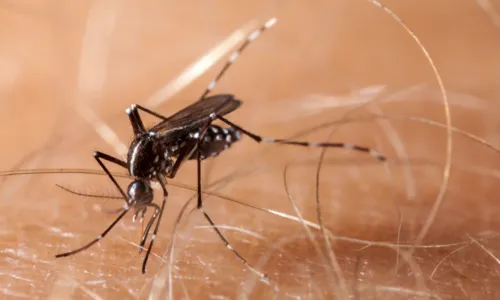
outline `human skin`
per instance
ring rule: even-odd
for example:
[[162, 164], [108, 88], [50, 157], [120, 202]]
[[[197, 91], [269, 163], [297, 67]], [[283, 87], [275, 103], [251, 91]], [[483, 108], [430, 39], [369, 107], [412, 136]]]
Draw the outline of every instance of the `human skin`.
[[[227, 118], [251, 131], [268, 137], [285, 138], [317, 125], [344, 119], [345, 125], [329, 127], [298, 139], [324, 142], [335, 128], [331, 140], [371, 147], [388, 156], [387, 166], [362, 153], [335, 149], [327, 152], [320, 174], [318, 192], [325, 233], [345, 238], [325, 240], [320, 230], [310, 227], [311, 238], [302, 223], [205, 195], [205, 209], [247, 261], [270, 276], [269, 285], [262, 282], [224, 246], [199, 212], [194, 211], [179, 225], [174, 251], [172, 294], [175, 298], [220, 299], [242, 297], [315, 299], [352, 296], [362, 299], [440, 298], [445, 299], [498, 299], [499, 261], [500, 252], [496, 170], [500, 165], [500, 156], [495, 150], [461, 134], [453, 133], [450, 175], [441, 206], [436, 205], [450, 155], [446, 128], [422, 123], [423, 118], [446, 124], [444, 103], [434, 74], [421, 49], [400, 25], [379, 9], [362, 1], [328, 1], [312, 4], [253, 1], [243, 6], [226, 1], [199, 4], [189, 3], [99, 1], [62, 4], [53, 0], [37, 4], [5, 1], [0, 9], [0, 90], [1, 100], [1, 169], [26, 168], [80, 168], [100, 170], [91, 153], [97, 150], [117, 156], [115, 149], [95, 133], [96, 122], [87, 123], [81, 102], [110, 126], [127, 146], [133, 135], [124, 110], [133, 103], [141, 104], [198, 58], [239, 28], [255, 28], [273, 15], [279, 23], [256, 40], [236, 62], [213, 92], [235, 94], [245, 104]], [[100, 243], [72, 257], [55, 259], [55, 254], [72, 250], [98, 236], [116, 217], [99, 210], [121, 207], [122, 201], [78, 197], [55, 187], [59, 184], [85, 194], [118, 195], [116, 188], [104, 176], [69, 174], [4, 177], [0, 189], [2, 241], [0, 289], [7, 298], [145, 298], [150, 292], [154, 273], [166, 274], [166, 263], [160, 265], [160, 258], [167, 247], [178, 212], [194, 192], [170, 185], [167, 206], [145, 276], [140, 272], [144, 254], [137, 254], [142, 225], [132, 223], [130, 214]], [[434, 60], [447, 90], [453, 126], [498, 146], [498, 70], [500, 42], [494, 7], [484, 11], [476, 1], [386, 1], [386, 5], [395, 11], [416, 33]], [[216, 193], [261, 208], [268, 208], [296, 217], [290, 197], [304, 219], [318, 224], [315, 192], [319, 150], [257, 144], [246, 137], [215, 159], [203, 162], [203, 181], [206, 186], [228, 176]], [[221, 66], [222, 61], [154, 110], [166, 116], [195, 101]], [[188, 161], [172, 182], [196, 188], [196, 164]], [[284, 167], [291, 162], [287, 175], [288, 197], [283, 178]], [[371, 101], [353, 112], [352, 102]], [[168, 284], [152, 289], [167, 295]], [[161, 203], [161, 192], [156, 193], [156, 203]], [[124, 189], [129, 181], [119, 180]], [[147, 125], [157, 121], [146, 117]], [[115, 172], [127, 172], [110, 165]]]

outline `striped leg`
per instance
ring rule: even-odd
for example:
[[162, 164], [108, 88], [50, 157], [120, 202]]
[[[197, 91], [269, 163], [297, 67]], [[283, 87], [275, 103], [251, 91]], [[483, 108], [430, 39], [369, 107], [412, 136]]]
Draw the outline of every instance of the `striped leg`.
[[369, 148], [352, 144], [344, 143], [316, 143], [300, 141], [287, 140], [281, 139], [267, 138], [259, 136], [253, 133], [248, 131], [226, 119], [224, 117], [218, 116], [218, 118], [225, 123], [240, 131], [251, 138], [257, 142], [270, 143], [275, 143], [308, 147], [333, 148], [342, 148], [344, 149], [367, 153], [380, 161], [385, 161], [387, 160], [385, 156], [378, 152]]
[[249, 34], [245, 42], [235, 51], [231, 55], [226, 63], [221, 70], [215, 77], [208, 85], [206, 89], [202, 95], [200, 99], [205, 98], [215, 87], [217, 83], [229, 68], [241, 54], [250, 43], [251, 43], [267, 29], [271, 28], [278, 20], [275, 18], [271, 18], [260, 28], [256, 30]]
[[150, 220], [147, 225], [140, 243], [139, 253], [141, 253], [146, 242], [147, 238], [148, 235], [154, 222], [157, 218], [160, 210], [160, 207], [154, 203], [151, 203], [147, 206], [154, 208], [154, 212]]
[[198, 196], [197, 209], [201, 210], [204, 216], [224, 244], [226, 248], [232, 252], [243, 264], [263, 280], [267, 281], [269, 279], [268, 275], [261, 272], [254, 267], [236, 250], [224, 236], [217, 227], [213, 221], [207, 213], [203, 209], [202, 202], [201, 179], [201, 153], [200, 146], [202, 142], [204, 135], [212, 122], [208, 122], [202, 129], [198, 137], [196, 150], [197, 152], [197, 190]]
[[126, 163], [118, 159], [101, 152], [94, 152], [94, 156], [96, 160], [102, 168], [118, 189], [124, 200], [126, 202], [123, 208], [123, 211], [111, 225], [100, 235], [95, 239], [89, 243], [79, 248], [69, 252], [56, 255], [56, 258], [64, 257], [72, 255], [80, 252], [90, 247], [106, 236], [109, 232], [124, 216], [130, 209], [126, 194], [119, 185], [115, 179], [101, 160], [102, 159], [112, 162], [121, 166], [125, 168], [127, 167]]
[[72, 251], [66, 253], [58, 254], [55, 256], [56, 258], [65, 257], [72, 255], [73, 255], [87, 249], [99, 241], [107, 235], [111, 230], [123, 217], [129, 210], [129, 208], [128, 208], [123, 211], [111, 225], [100, 235], [95, 239], [86, 245]]
[[[155, 215], [157, 215], [157, 219], [155, 227], [152, 235], [150, 241], [142, 266], [142, 271], [143, 275], [146, 271], [146, 268], [147, 262], [153, 246], [155, 240], [158, 233], [160, 223], [168, 196], [168, 193], [166, 187], [165, 188], [166, 183], [162, 176], [163, 175], [159, 175], [158, 174], [157, 179], [163, 191], [163, 201], [158, 213], [155, 210]], [[142, 245], [142, 240], [141, 243]]]

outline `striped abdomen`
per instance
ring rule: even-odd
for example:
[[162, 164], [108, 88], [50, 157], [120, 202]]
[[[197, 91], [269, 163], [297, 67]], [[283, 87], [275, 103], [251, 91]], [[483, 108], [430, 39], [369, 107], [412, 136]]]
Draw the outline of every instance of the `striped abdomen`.
[[[241, 137], [241, 132], [234, 128], [224, 128], [220, 126], [216, 125], [210, 125], [203, 137], [202, 142], [200, 147], [202, 160], [207, 158], [216, 156], [220, 153], [227, 149], [235, 142], [239, 141]], [[189, 159], [197, 159], [197, 155], [195, 151]]]

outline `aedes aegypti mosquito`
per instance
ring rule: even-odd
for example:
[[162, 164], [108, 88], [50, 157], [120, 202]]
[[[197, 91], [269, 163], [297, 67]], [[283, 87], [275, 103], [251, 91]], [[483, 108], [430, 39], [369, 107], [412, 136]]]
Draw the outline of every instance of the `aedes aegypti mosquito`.
[[[197, 208], [202, 211], [204, 216], [228, 249], [246, 266], [263, 278], [268, 277], [254, 268], [245, 258], [236, 251], [218, 229], [213, 221], [203, 209], [202, 204], [201, 181], [201, 161], [207, 158], [216, 156], [228, 148], [235, 142], [240, 140], [241, 135], [245, 135], [257, 142], [273, 143], [311, 147], [322, 147], [343, 148], [368, 153], [381, 161], [385, 161], [385, 157], [379, 153], [368, 148], [350, 144], [340, 143], [313, 143], [281, 139], [265, 138], [253, 133], [230, 121], [224, 117], [238, 108], [243, 103], [230, 94], [220, 94], [206, 97], [215, 87], [217, 83], [246, 47], [264, 31], [276, 24], [276, 18], [271, 18], [262, 27], [249, 34], [246, 40], [230, 57], [216, 77], [211, 81], [199, 100], [169, 117], [165, 117], [144, 107], [135, 104], [126, 110], [130, 120], [135, 137], [130, 146], [126, 162], [101, 152], [94, 152], [95, 159], [114, 184], [126, 202], [115, 221], [95, 239], [89, 243], [72, 251], [56, 255], [56, 257], [65, 257], [75, 254], [88, 248], [106, 236], [110, 231], [127, 213], [133, 207], [135, 211], [133, 221], [139, 216], [142, 222], [147, 209], [151, 208], [155, 211], [146, 226], [140, 242], [141, 250], [144, 246], [150, 231], [154, 224], [153, 231], [142, 266], [142, 272], [145, 273], [148, 259], [157, 234], [168, 195], [166, 184], [166, 178], [173, 179], [182, 164], [187, 160], [197, 160]], [[122, 189], [105, 165], [103, 161], [111, 162], [127, 169], [135, 179], [128, 186], [127, 193]], [[153, 190], [151, 186], [151, 181], [158, 181], [163, 192], [163, 200], [161, 206], [153, 203]], [[139, 114], [139, 110], [162, 120], [151, 128], [146, 129]], [[211, 123], [218, 119], [230, 127], [225, 128]]]

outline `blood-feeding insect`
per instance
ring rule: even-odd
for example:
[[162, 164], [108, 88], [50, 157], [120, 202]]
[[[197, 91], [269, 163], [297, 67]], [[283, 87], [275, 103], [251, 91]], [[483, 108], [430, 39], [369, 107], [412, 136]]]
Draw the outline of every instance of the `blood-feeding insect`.
[[[211, 81], [199, 100], [176, 113], [167, 117], [136, 104], [126, 110], [135, 136], [129, 148], [126, 162], [102, 152], [94, 152], [95, 159], [119, 191], [125, 202], [116, 219], [96, 238], [87, 244], [72, 251], [56, 255], [56, 257], [66, 257], [85, 250], [106, 236], [112, 229], [132, 208], [135, 212], [132, 219], [139, 217], [142, 221], [148, 208], [152, 209], [153, 213], [146, 226], [140, 242], [141, 250], [146, 243], [150, 231], [154, 227], [142, 266], [142, 272], [146, 273], [146, 265], [155, 239], [157, 235], [168, 195], [166, 184], [168, 179], [174, 178], [181, 165], [188, 160], [197, 160], [197, 208], [199, 209], [228, 249], [246, 266], [264, 279], [268, 276], [253, 267], [229, 242], [216, 227], [214, 222], [203, 209], [201, 186], [201, 162], [207, 158], [216, 156], [227, 149], [244, 135], [259, 143], [274, 143], [310, 147], [343, 148], [367, 153], [381, 161], [385, 161], [385, 157], [379, 153], [366, 147], [343, 143], [315, 143], [262, 137], [228, 120], [224, 116], [239, 108], [242, 102], [230, 94], [207, 95], [215, 88], [216, 84], [245, 48], [264, 31], [276, 24], [276, 18], [272, 18], [261, 27], [250, 34], [245, 41], [230, 57], [216, 77]], [[126, 169], [134, 179], [128, 186], [126, 192], [122, 189], [104, 163], [105, 161], [116, 164]], [[160, 184], [163, 194], [161, 206], [153, 203], [153, 191], [151, 184], [154, 180]], [[139, 111], [149, 114], [160, 119], [160, 122], [148, 129], [143, 124]], [[216, 119], [224, 123], [229, 127], [224, 127], [212, 124]]]

